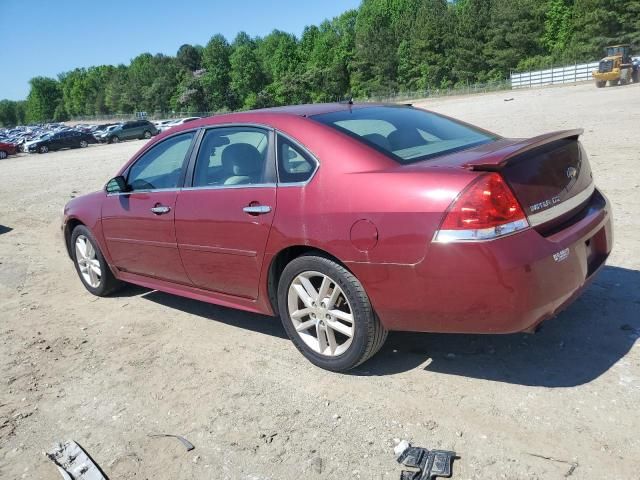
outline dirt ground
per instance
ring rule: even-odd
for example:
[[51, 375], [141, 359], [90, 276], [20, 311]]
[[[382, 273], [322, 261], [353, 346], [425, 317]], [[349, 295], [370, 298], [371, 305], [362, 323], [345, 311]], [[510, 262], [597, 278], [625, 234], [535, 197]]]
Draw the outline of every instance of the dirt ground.
[[[392, 334], [382, 352], [351, 374], [333, 374], [311, 366], [291, 345], [277, 319], [226, 309], [132, 286], [108, 299], [92, 297], [81, 285], [58, 237], [61, 208], [70, 197], [98, 189], [142, 143], [138, 141], [48, 154], [13, 157], [0, 163], [0, 479], [61, 478], [42, 453], [58, 440], [74, 439], [82, 445], [111, 479], [346, 479], [398, 479], [400, 470], [393, 457], [393, 444], [402, 438], [422, 447], [454, 449], [460, 457], [454, 464], [454, 479], [639, 479], [640, 429], [640, 272], [640, 85], [595, 90], [592, 84], [423, 101], [420, 105], [475, 123], [506, 136], [529, 136], [551, 130], [582, 127], [597, 183], [615, 206], [615, 252], [591, 288], [574, 304], [535, 335], [500, 336]], [[159, 433], [182, 434], [197, 447], [189, 453], [176, 439], [148, 437]]]

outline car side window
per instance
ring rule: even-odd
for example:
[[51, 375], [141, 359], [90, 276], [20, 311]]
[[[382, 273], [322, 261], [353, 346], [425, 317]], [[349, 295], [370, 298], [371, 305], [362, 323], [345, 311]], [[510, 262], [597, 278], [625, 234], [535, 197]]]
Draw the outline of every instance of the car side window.
[[128, 173], [127, 183], [132, 190], [147, 190], [177, 188], [180, 181], [185, 162], [186, 155], [195, 135], [194, 131], [174, 136], [156, 144], [133, 164]]
[[280, 183], [290, 183], [305, 182], [312, 176], [316, 166], [316, 162], [305, 152], [285, 138], [279, 135], [277, 152], [278, 162], [278, 177]]
[[225, 127], [211, 129], [206, 132], [200, 145], [196, 162], [193, 181], [193, 187], [247, 185], [264, 184], [268, 153], [268, 133], [262, 129], [250, 127]]

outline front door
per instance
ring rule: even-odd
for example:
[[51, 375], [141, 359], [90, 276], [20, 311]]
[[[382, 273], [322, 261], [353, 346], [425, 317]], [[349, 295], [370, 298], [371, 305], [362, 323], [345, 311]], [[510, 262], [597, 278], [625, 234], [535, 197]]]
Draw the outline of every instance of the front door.
[[178, 195], [175, 218], [177, 242], [186, 271], [195, 286], [213, 291], [251, 299], [257, 298], [263, 257], [276, 206], [275, 165], [269, 131], [251, 127], [226, 127], [209, 129], [203, 137], [194, 169], [192, 187], [183, 189]]
[[179, 283], [190, 284], [182, 265], [177, 247], [174, 222], [177, 194], [182, 183], [187, 153], [195, 136], [195, 132], [188, 132], [167, 138], [155, 145], [136, 160], [129, 169], [126, 176], [129, 192], [108, 196], [102, 207], [102, 225], [107, 247], [113, 262], [117, 268], [124, 271]]

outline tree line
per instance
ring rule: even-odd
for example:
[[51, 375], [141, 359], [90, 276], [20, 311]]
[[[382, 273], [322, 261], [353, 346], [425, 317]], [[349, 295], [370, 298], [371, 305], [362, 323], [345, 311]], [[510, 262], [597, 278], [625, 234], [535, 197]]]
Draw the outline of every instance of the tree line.
[[266, 37], [253, 37], [242, 31], [230, 42], [220, 34], [213, 35], [206, 45], [182, 45], [174, 56], [144, 53], [132, 59], [129, 65], [105, 65], [76, 69], [60, 74], [57, 79], [36, 76], [30, 80], [30, 91], [25, 101], [0, 100], [0, 124], [10, 125], [48, 121], [62, 121], [76, 116], [120, 113], [185, 111], [194, 112], [216, 112], [309, 102], [333, 101], [348, 96], [362, 98], [400, 92], [452, 87], [507, 78], [511, 70], [529, 70], [563, 62], [588, 61], [602, 56], [603, 47], [609, 44], [628, 43], [640, 46], [640, 0], [363, 0], [359, 8], [317, 25], [307, 26], [300, 37], [276, 29]]

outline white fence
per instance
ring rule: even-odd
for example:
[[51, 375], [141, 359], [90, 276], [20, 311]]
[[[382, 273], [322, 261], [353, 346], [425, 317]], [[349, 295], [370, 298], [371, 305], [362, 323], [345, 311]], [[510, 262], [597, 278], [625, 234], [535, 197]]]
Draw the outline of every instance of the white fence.
[[574, 83], [592, 80], [591, 72], [598, 68], [599, 62], [590, 62], [592, 63], [579, 64], [536, 71], [520, 73], [512, 73], [510, 78], [512, 88], [526, 88], [536, 86], [570, 83]]

